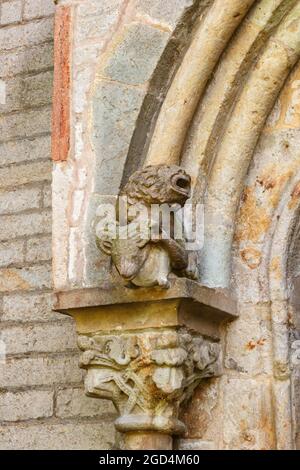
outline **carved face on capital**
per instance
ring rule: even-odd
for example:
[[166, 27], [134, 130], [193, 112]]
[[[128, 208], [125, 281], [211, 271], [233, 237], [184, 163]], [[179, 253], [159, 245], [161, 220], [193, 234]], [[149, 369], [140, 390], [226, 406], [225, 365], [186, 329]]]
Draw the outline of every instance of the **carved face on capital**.
[[118, 235], [114, 238], [111, 238], [108, 233], [101, 238], [97, 239], [98, 247], [105, 253], [111, 257], [114, 265], [119, 273], [126, 281], [130, 281], [135, 278], [146, 261], [149, 255], [150, 247], [149, 243], [149, 238], [145, 238], [136, 232], [133, 236], [127, 228], [129, 227], [118, 227], [119, 233], [122, 229], [126, 230], [127, 237]]

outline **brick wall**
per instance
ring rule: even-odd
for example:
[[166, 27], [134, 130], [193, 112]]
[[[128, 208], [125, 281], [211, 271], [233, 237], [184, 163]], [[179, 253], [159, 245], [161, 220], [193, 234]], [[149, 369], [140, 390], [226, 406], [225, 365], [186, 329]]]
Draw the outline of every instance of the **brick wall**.
[[0, 345], [6, 348], [6, 359], [0, 358], [0, 449], [110, 448], [114, 440], [112, 421], [113, 408], [110, 402], [87, 398], [83, 395], [82, 372], [78, 367], [78, 357], [74, 327], [72, 321], [52, 311], [51, 272], [51, 186], [50, 133], [53, 55], [53, 0], [0, 0], [0, 236]]

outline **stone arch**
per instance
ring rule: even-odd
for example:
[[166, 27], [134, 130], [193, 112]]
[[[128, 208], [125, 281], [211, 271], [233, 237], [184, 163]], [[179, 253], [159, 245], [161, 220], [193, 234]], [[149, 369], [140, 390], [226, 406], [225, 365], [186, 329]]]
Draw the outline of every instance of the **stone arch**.
[[291, 91], [299, 75], [299, 65], [297, 65], [286, 83], [261, 135], [252, 164], [245, 182], [236, 225], [234, 248], [233, 276], [236, 280], [235, 290], [240, 303], [241, 317], [243, 323], [243, 312], [250, 307], [261, 315], [256, 319], [256, 325], [264, 322], [266, 343], [270, 356], [269, 366], [265, 365], [263, 376], [268, 376], [272, 384], [272, 393], [274, 401], [274, 419], [276, 447], [280, 449], [293, 448], [295, 444], [292, 397], [293, 393], [293, 366], [291, 362], [291, 345], [292, 317], [291, 310], [292, 286], [289, 266], [293, 258], [296, 244], [293, 240], [299, 224], [299, 187], [300, 175], [299, 171], [300, 155], [295, 143], [299, 133], [299, 123], [293, 119], [292, 110], [295, 104]]

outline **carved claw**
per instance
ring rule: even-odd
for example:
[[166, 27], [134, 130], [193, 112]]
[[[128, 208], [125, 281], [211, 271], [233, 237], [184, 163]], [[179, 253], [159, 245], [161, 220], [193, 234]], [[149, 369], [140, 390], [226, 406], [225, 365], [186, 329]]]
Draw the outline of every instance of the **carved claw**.
[[198, 279], [199, 281], [199, 272], [197, 267], [193, 269], [187, 269], [183, 272], [183, 276], [189, 279], [197, 281]]
[[165, 289], [169, 289], [170, 287], [170, 283], [168, 279], [159, 279], [158, 281], [158, 285], [163, 288]]

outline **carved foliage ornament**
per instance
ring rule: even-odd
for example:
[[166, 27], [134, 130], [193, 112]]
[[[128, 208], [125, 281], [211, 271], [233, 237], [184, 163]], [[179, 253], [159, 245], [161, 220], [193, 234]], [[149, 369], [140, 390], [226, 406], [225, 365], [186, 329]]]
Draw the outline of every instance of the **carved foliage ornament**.
[[[114, 265], [121, 276], [126, 280], [127, 284], [132, 284], [136, 286], [151, 287], [157, 285], [165, 288], [169, 287], [169, 276], [172, 272], [178, 275], [194, 279], [198, 278], [196, 265], [192, 263], [185, 246], [184, 234], [181, 239], [174, 237], [174, 219], [189, 197], [191, 189], [191, 178], [183, 169], [175, 165], [159, 165], [155, 166], [148, 166], [141, 170], [135, 172], [130, 178], [121, 195], [126, 196], [129, 208], [126, 225], [118, 221], [116, 233], [113, 237], [108, 227], [97, 236], [97, 244], [100, 250], [111, 256]], [[162, 226], [160, 217], [153, 221], [153, 205], [159, 205], [169, 214], [168, 234]], [[156, 231], [156, 237], [152, 236]], [[134, 207], [134, 211], [129, 210]]]
[[118, 430], [125, 432], [132, 430], [155, 430], [168, 433], [179, 434], [185, 431], [184, 424], [178, 420], [179, 406], [190, 398], [195, 388], [203, 378], [219, 375], [220, 371], [220, 344], [206, 339], [200, 335], [192, 335], [184, 329], [177, 330], [167, 330], [157, 333], [143, 333], [131, 334], [79, 336], [79, 346], [83, 353], [81, 357], [81, 367], [86, 368], [88, 372], [85, 381], [85, 388], [88, 395], [112, 400], [120, 415], [119, 419], [115, 423]]

